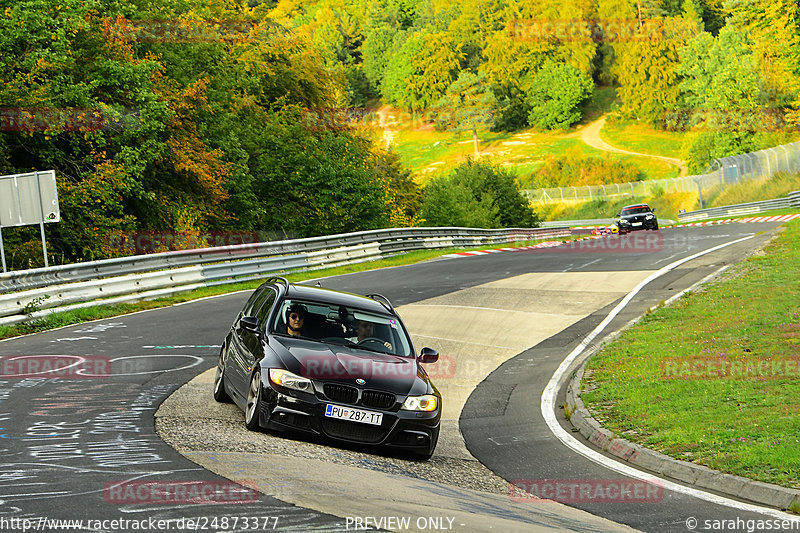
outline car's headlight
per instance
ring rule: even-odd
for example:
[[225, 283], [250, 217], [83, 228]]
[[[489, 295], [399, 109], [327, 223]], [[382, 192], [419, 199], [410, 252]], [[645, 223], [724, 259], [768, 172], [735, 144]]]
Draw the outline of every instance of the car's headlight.
[[411, 396], [406, 399], [401, 409], [403, 410], [432, 412], [436, 410], [438, 406], [438, 398], [433, 395], [425, 395], [421, 396]]
[[654, 215], [650, 214], [649, 214], [644, 217], [648, 220], [650, 220], [654, 218]]
[[273, 369], [269, 369], [269, 378], [271, 382], [277, 385], [302, 392], [312, 392], [312, 385], [311, 380], [294, 374], [283, 369]]

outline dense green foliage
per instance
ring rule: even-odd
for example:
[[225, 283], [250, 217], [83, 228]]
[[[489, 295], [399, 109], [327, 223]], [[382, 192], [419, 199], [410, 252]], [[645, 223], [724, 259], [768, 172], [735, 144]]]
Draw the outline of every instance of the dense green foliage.
[[[361, 79], [347, 70], [348, 40], [334, 44], [321, 33], [327, 26], [312, 35], [289, 31], [267, 17], [264, 7], [209, 5], [201, 2], [129, 4], [105, 1], [66, 0], [57, 4], [45, 0], [3, 1], [0, 28], [0, 98], [5, 115], [31, 117], [10, 125], [6, 117], [0, 138], [0, 174], [42, 169], [56, 169], [63, 221], [47, 226], [50, 251], [60, 261], [96, 259], [119, 253], [109, 243], [132, 231], [197, 235], [212, 231], [255, 231], [274, 236], [306, 236], [374, 228], [413, 222], [420, 193], [396, 156], [372, 145], [368, 138], [332, 117], [347, 101], [352, 81]], [[4, 231], [7, 252], [15, 268], [41, 264], [37, 227]]]
[[537, 217], [520, 191], [513, 176], [500, 167], [487, 163], [469, 160], [453, 170], [450, 174], [431, 180], [424, 190], [421, 211], [425, 224], [429, 226], [450, 226], [492, 228], [515, 227], [533, 227], [537, 222]]
[[636, 166], [623, 160], [604, 157], [583, 156], [579, 150], [568, 150], [564, 156], [551, 156], [546, 159], [543, 165], [534, 172], [523, 185], [525, 189], [563, 187], [593, 185], [605, 183], [622, 183], [639, 181], [645, 178], [643, 172]]
[[529, 117], [529, 123], [545, 129], [565, 128], [579, 121], [582, 115], [580, 107], [591, 95], [593, 87], [591, 78], [574, 67], [567, 64], [556, 64], [549, 61], [542, 68], [533, 80], [528, 100], [530, 108]]
[[[437, 120], [439, 128], [472, 132], [476, 150], [482, 131], [568, 127], [585, 118], [583, 104], [595, 84], [615, 85], [622, 115], [661, 128], [687, 131], [685, 153], [693, 171], [701, 171], [718, 157], [764, 147], [800, 123], [800, 6], [789, 0], [535, 0], [233, 0], [229, 2], [190, 0], [0, 0], [0, 174], [54, 168], [58, 176], [63, 221], [47, 227], [52, 253], [65, 261], [106, 257], [116, 252], [108, 247], [109, 235], [134, 231], [201, 233], [212, 231], [257, 231], [276, 236], [301, 236], [416, 223], [432, 213], [420, 213], [421, 191], [394, 154], [373, 142], [374, 135], [352, 127], [346, 118], [351, 111], [387, 104]], [[580, 170], [571, 162], [546, 162], [537, 179], [543, 183], [578, 184], [589, 174], [633, 175], [632, 169], [582, 158]], [[6, 244], [17, 268], [39, 262], [36, 227], [6, 230]], [[496, 202], [476, 198], [476, 212], [461, 205], [467, 190], [450, 178], [452, 211], [496, 222], [502, 215]], [[433, 180], [427, 199], [446, 182]]]

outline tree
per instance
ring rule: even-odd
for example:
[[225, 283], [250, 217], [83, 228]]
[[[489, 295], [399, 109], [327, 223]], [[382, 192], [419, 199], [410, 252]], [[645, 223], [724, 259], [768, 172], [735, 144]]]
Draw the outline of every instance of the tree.
[[534, 79], [527, 100], [531, 108], [529, 115], [529, 124], [546, 129], [565, 128], [580, 120], [582, 114], [579, 106], [591, 97], [593, 89], [593, 83], [590, 77], [582, 73], [576, 68], [567, 64], [557, 64], [548, 60]]
[[467, 71], [462, 71], [456, 81], [449, 87], [445, 96], [440, 99], [435, 108], [437, 127], [455, 132], [471, 131], [473, 135], [474, 154], [475, 158], [479, 158], [478, 131], [490, 128], [495, 120], [493, 116], [497, 101], [493, 93], [486, 83], [485, 77], [482, 73], [477, 75]]
[[678, 100], [679, 91], [676, 70], [679, 63], [678, 51], [681, 44], [675, 39], [664, 39], [659, 36], [657, 29], [675, 21], [675, 19], [656, 18], [638, 28], [629, 40], [614, 45], [616, 62], [612, 71], [619, 83], [617, 94], [623, 102], [621, 111], [626, 115], [636, 117], [654, 124], [662, 119], [665, 111], [674, 108]]
[[726, 25], [721, 31], [718, 37], [713, 37], [708, 33], [703, 33], [692, 39], [680, 53], [681, 62], [676, 72], [683, 77], [680, 83], [681, 99], [685, 106], [691, 109], [708, 110], [744, 110], [757, 108], [759, 104], [759, 79], [753, 55], [748, 48], [743, 34]]
[[729, 2], [730, 18], [728, 25], [746, 34], [749, 38], [746, 45], [752, 52], [764, 93], [776, 108], [788, 108], [787, 118], [790, 126], [797, 127], [800, 123], [800, 6], [795, 2], [787, 0], [750, 0], [739, 2]]
[[364, 73], [373, 88], [378, 92], [382, 92], [382, 84], [386, 69], [390, 59], [390, 54], [395, 37], [399, 31], [386, 25], [373, 28], [367, 32], [362, 48], [363, 66]]
[[742, 153], [756, 149], [755, 135], [760, 126], [754, 123], [761, 115], [758, 111], [761, 95], [760, 82], [754, 57], [742, 32], [726, 25], [715, 38], [708, 33], [702, 33], [690, 41], [681, 52], [681, 62], [678, 72], [682, 77], [681, 87], [681, 100], [686, 111], [688, 126], [698, 130], [687, 139], [690, 169], [695, 172], [703, 171], [707, 165], [717, 158]]
[[429, 108], [438, 102], [455, 79], [460, 67], [461, 52], [457, 50], [452, 38], [446, 33], [428, 33], [420, 31], [407, 35], [403, 35], [397, 39], [393, 48], [393, 55], [387, 66], [384, 81], [382, 86], [384, 96], [391, 102], [404, 109], [418, 111]]

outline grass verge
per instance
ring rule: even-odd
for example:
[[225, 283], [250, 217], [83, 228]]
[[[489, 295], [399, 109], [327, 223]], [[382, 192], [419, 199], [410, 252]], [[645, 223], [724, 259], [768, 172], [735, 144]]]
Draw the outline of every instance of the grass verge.
[[[679, 171], [674, 165], [648, 157], [634, 156], [605, 152], [591, 147], [582, 142], [574, 128], [569, 131], [544, 132], [533, 129], [516, 132], [484, 132], [480, 134], [480, 157], [502, 165], [515, 173], [522, 183], [545, 162], [547, 157], [565, 157], [576, 150], [581, 156], [622, 160], [639, 167], [649, 180], [677, 177]], [[393, 149], [398, 153], [405, 167], [409, 169], [420, 184], [424, 184], [432, 177], [448, 172], [464, 161], [473, 156], [472, 134], [468, 132], [459, 134], [431, 129], [405, 128], [395, 132]]]
[[632, 441], [678, 459], [692, 461], [720, 471], [793, 488], [800, 488], [800, 366], [800, 247], [800, 222], [787, 223], [783, 232], [761, 252], [730, 268], [722, 280], [648, 315], [589, 361], [581, 398], [604, 427]]
[[577, 220], [607, 218], [613, 218], [624, 206], [637, 203], [646, 203], [657, 210], [656, 214], [660, 220], [677, 220], [677, 215], [680, 209], [691, 211], [698, 207], [696, 194], [690, 193], [658, 193], [648, 197], [630, 197], [612, 200], [605, 200], [601, 199], [589, 202], [576, 203], [556, 202], [544, 204], [534, 204], [533, 208], [541, 215], [544, 220], [552, 221], [563, 220]]
[[789, 193], [800, 190], [800, 173], [789, 174], [781, 172], [765, 180], [756, 180], [729, 186], [721, 190], [717, 190], [707, 194], [707, 200], [706, 207], [716, 207], [786, 197]]
[[[0, 326], [0, 340], [44, 331], [79, 323], [127, 314], [145, 310], [159, 308], [210, 296], [225, 294], [243, 290], [255, 290], [264, 280], [249, 281], [201, 288], [176, 294], [171, 296], [137, 302], [104, 305], [67, 311], [55, 312], [41, 318], [36, 318], [16, 325]], [[462, 251], [472, 251], [490, 249], [501, 247], [520, 247], [542, 242], [542, 240], [522, 241], [514, 243], [501, 243], [479, 247], [411, 251], [380, 260], [324, 269], [283, 273], [273, 272], [264, 275], [264, 279], [277, 275], [282, 275], [290, 281], [295, 282], [395, 266], [408, 265], [435, 258], [447, 254]], [[570, 240], [578, 237], [569, 237], [561, 240]]]
[[685, 159], [684, 147], [685, 133], [658, 130], [640, 122], [618, 119], [612, 119], [607, 121], [600, 133], [601, 138], [614, 147], [635, 152], [681, 159]]

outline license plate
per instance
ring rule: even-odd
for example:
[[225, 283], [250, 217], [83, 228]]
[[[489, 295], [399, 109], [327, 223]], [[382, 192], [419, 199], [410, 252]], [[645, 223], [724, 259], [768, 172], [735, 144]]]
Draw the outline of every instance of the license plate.
[[641, 226], [642, 224], [642, 222], [636, 222], [632, 223], [632, 226]]
[[330, 404], [327, 404], [324, 416], [332, 418], [374, 425], [381, 425], [383, 414], [364, 410]]

